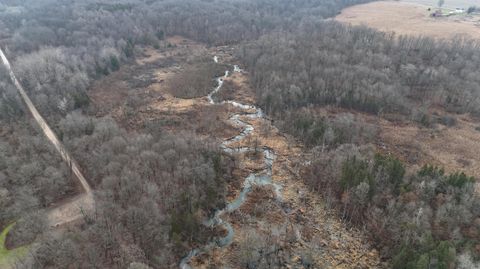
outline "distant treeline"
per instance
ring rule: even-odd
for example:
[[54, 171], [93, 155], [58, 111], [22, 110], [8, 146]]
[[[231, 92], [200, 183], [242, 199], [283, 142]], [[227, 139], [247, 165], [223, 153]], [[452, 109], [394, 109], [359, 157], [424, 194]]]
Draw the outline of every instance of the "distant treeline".
[[92, 0], [80, 1], [57, 0], [39, 1], [35, 0], [19, 1], [8, 0], [0, 3], [0, 36], [10, 37], [1, 41], [1, 45], [7, 47], [8, 56], [15, 56], [17, 60], [13, 65], [20, 79], [43, 114], [64, 115], [70, 111], [88, 105], [89, 101], [85, 92], [92, 80], [117, 70], [121, 63], [133, 57], [136, 44], [149, 45], [159, 48], [166, 35], [180, 35], [211, 44], [226, 44], [255, 39], [264, 34], [274, 30], [292, 31], [308, 18], [322, 19], [334, 15], [347, 5], [365, 2], [367, 0], [303, 0], [299, 1], [277, 0], [249, 0], [235, 1], [223, 0], [211, 1], [189, 0], [143, 1], [138, 0], [126, 1], [96, 1]]

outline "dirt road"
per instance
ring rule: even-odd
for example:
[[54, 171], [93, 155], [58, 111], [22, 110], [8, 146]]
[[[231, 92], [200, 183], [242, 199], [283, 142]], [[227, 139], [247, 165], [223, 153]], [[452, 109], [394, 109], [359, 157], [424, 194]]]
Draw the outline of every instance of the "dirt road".
[[45, 120], [40, 114], [34, 105], [17, 79], [6, 56], [0, 47], [0, 56], [4, 65], [8, 71], [12, 81], [33, 117], [40, 127], [42, 131], [47, 138], [54, 146], [60, 154], [62, 158], [69, 166], [72, 172], [79, 181], [85, 193], [77, 197], [70, 202], [50, 210], [47, 217], [50, 225], [53, 226], [58, 226], [75, 220], [82, 216], [84, 211], [93, 209], [94, 202], [91, 188], [87, 181], [81, 172], [76, 162], [69, 154]]

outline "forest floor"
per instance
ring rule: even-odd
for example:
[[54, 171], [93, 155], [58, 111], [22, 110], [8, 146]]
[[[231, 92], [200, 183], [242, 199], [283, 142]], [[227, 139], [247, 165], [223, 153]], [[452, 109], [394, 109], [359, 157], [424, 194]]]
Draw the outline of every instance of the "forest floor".
[[[268, 120], [241, 118], [255, 127], [255, 131], [236, 146], [255, 146], [272, 148], [277, 156], [273, 164], [273, 181], [282, 185], [282, 204], [273, 198], [273, 190], [266, 188], [257, 188], [248, 195], [247, 202], [238, 210], [223, 217], [234, 226], [235, 234], [233, 243], [227, 247], [214, 249], [209, 253], [196, 257], [191, 264], [195, 268], [239, 268], [241, 260], [241, 246], [244, 235], [253, 231], [266, 237], [272, 237], [271, 230], [283, 230], [280, 234], [290, 237], [281, 239], [281, 253], [277, 257], [286, 257], [283, 263], [288, 268], [298, 268], [301, 264], [301, 258], [310, 253], [315, 262], [314, 268], [377, 268], [382, 266], [378, 252], [370, 246], [365, 235], [341, 222], [334, 212], [327, 209], [318, 195], [310, 191], [298, 175], [299, 168], [295, 165], [303, 160], [304, 149], [292, 139], [278, 131]], [[178, 37], [167, 39], [171, 46], [155, 51], [145, 48], [136, 62], [97, 82], [90, 91], [90, 96], [94, 105], [101, 109], [99, 116], [109, 115], [129, 130], [145, 129], [175, 132], [192, 131], [203, 137], [223, 141], [238, 134], [240, 130], [229, 122], [229, 118], [240, 110], [228, 104], [211, 105], [205, 97], [188, 99], [174, 98], [168, 81], [181, 73], [195, 58], [219, 56], [220, 62], [235, 64], [231, 49], [227, 47], [208, 48], [200, 44]], [[218, 97], [254, 105], [253, 91], [249, 85], [248, 73], [241, 72], [228, 76]], [[263, 158], [249, 154], [238, 155], [243, 176], [259, 170], [263, 164]], [[240, 184], [233, 184], [228, 191], [228, 199], [234, 199], [240, 191]], [[143, 82], [137, 83], [140, 78]]]
[[434, 11], [435, 7], [428, 11], [429, 6], [398, 1], [375, 1], [369, 3], [351, 6], [344, 9], [340, 14], [335, 17], [335, 20], [354, 25], [364, 25], [387, 32], [394, 32], [398, 35], [404, 35], [427, 36], [437, 38], [452, 38], [458, 36], [464, 36], [475, 39], [480, 38], [480, 15], [471, 15], [463, 14], [446, 17], [436, 18], [429, 16]]

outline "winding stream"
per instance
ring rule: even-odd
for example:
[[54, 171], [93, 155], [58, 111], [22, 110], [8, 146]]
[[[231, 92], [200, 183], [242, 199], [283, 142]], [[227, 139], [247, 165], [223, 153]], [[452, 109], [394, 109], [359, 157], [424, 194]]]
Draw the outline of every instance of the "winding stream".
[[[212, 217], [202, 223], [208, 227], [216, 227], [221, 226], [227, 231], [227, 235], [223, 237], [216, 237], [205, 246], [201, 248], [197, 248], [190, 251], [181, 261], [179, 265], [181, 269], [189, 269], [193, 268], [189, 264], [192, 259], [201, 253], [205, 253], [215, 247], [225, 247], [232, 243], [235, 232], [231, 224], [225, 221], [221, 217], [226, 213], [230, 213], [241, 207], [244, 203], [249, 192], [251, 192], [253, 186], [272, 186], [275, 192], [276, 198], [282, 200], [281, 193], [282, 186], [272, 182], [272, 166], [276, 156], [273, 150], [267, 147], [263, 148], [264, 169], [257, 173], [252, 173], [246, 177], [242, 185], [242, 189], [237, 198], [230, 202], [222, 209], [216, 211]], [[230, 101], [215, 102], [212, 96], [219, 92], [223, 85], [224, 81], [229, 75], [228, 69], [223, 76], [216, 79], [217, 85], [207, 97], [210, 104], [229, 104], [234, 106], [243, 110], [243, 112], [235, 114], [228, 120], [235, 125], [242, 128], [242, 131], [236, 136], [222, 142], [221, 147], [225, 152], [230, 154], [254, 151], [255, 149], [249, 147], [233, 148], [230, 146], [234, 143], [242, 140], [255, 130], [253, 126], [242, 120], [241, 117], [247, 117], [252, 119], [265, 118], [261, 109], [255, 106], [251, 105], [242, 104], [235, 101]], [[242, 72], [242, 70], [235, 64], [233, 72]], [[216, 55], [213, 60], [218, 64], [218, 58]]]

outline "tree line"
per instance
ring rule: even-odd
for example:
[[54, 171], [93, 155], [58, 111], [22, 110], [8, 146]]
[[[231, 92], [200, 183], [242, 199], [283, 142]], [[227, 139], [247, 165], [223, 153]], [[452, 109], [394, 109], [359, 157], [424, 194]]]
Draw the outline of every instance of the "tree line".
[[385, 33], [364, 27], [349, 27], [333, 21], [310, 21], [294, 32], [279, 32], [264, 36], [257, 41], [248, 43], [239, 51], [239, 55], [247, 65], [253, 76], [253, 82], [260, 104], [269, 114], [278, 115], [290, 110], [315, 105], [332, 105], [380, 115], [392, 113], [414, 117], [411, 112], [422, 106], [440, 105], [453, 112], [479, 114], [480, 89], [478, 68], [480, 64], [479, 44], [471, 40], [461, 39], [439, 41], [424, 37], [397, 36], [392, 33]]

